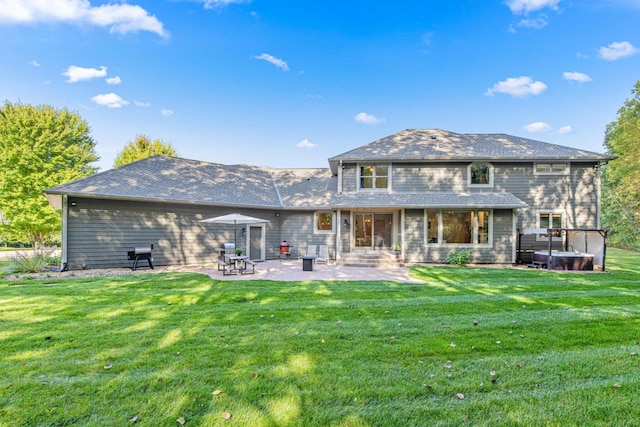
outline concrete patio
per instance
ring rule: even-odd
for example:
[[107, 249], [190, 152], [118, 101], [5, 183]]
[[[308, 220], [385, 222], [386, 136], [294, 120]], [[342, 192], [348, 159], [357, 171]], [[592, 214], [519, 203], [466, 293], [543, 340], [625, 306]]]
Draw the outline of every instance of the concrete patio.
[[312, 271], [302, 271], [302, 260], [270, 260], [263, 262], [256, 263], [255, 274], [233, 275], [223, 276], [222, 271], [218, 271], [216, 267], [208, 266], [198, 271], [218, 280], [258, 280], [291, 281], [328, 280], [345, 281], [390, 281], [406, 283], [424, 283], [423, 281], [409, 277], [409, 267], [381, 268], [369, 268], [338, 266], [333, 262], [325, 263], [314, 263]]

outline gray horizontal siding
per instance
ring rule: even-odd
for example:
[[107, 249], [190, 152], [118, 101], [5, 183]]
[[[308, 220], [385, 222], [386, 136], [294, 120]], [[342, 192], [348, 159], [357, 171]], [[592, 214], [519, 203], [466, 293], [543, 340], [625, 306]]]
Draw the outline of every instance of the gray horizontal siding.
[[[335, 258], [336, 233], [326, 234], [314, 234], [313, 228], [315, 211], [307, 211], [305, 212], [290, 212], [281, 214], [281, 233], [283, 240], [286, 240], [292, 247], [291, 253], [295, 256], [306, 255], [308, 245], [328, 245], [329, 253], [331, 259]], [[335, 227], [339, 227], [338, 223]]]
[[349, 193], [356, 192], [358, 188], [358, 183], [357, 181], [358, 177], [358, 173], [357, 168], [355, 164], [344, 164], [342, 171], [342, 192]]
[[441, 191], [449, 192], [458, 191], [465, 191], [467, 186], [467, 169], [468, 163], [452, 163], [450, 164], [394, 164], [392, 167], [392, 187], [394, 192], [406, 192]]
[[[270, 220], [266, 225], [267, 245], [268, 254], [270, 247], [269, 237], [274, 241], [279, 239], [279, 225], [271, 210], [234, 210], [160, 203], [143, 203], [89, 199], [73, 199], [75, 206], [69, 206], [68, 217], [67, 257], [69, 269], [129, 267], [132, 262], [127, 260], [127, 251], [154, 243], [153, 257], [154, 265], [209, 264], [215, 260], [222, 243], [234, 241], [233, 225], [199, 223], [199, 220], [233, 212], [237, 212]], [[242, 234], [242, 226], [238, 226], [238, 247], [245, 248], [246, 236]]]
[[518, 228], [537, 228], [537, 211], [542, 210], [564, 210], [566, 217], [566, 226], [570, 228], [593, 228], [597, 227], [598, 204], [598, 177], [593, 167], [595, 164], [571, 163], [571, 171], [569, 175], [534, 175], [533, 170], [533, 163], [525, 164], [501, 164], [496, 168], [495, 183], [496, 190], [510, 192], [528, 204], [530, 208], [519, 211], [518, 222]]

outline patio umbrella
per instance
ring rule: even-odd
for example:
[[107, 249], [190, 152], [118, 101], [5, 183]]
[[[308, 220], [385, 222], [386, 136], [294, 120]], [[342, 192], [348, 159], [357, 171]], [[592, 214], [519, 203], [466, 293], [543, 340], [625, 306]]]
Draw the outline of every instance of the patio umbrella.
[[199, 221], [200, 222], [207, 223], [230, 224], [234, 225], [234, 245], [237, 246], [237, 230], [236, 228], [237, 224], [247, 224], [266, 223], [270, 222], [268, 220], [262, 219], [241, 214], [237, 213], [233, 213], [225, 215], [206, 219]]

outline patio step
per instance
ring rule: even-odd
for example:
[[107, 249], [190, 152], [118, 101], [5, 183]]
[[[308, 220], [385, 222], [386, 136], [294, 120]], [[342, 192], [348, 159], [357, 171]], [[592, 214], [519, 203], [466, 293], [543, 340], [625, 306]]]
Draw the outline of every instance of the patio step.
[[342, 253], [341, 258], [335, 263], [340, 266], [374, 268], [395, 268], [404, 266], [401, 256], [397, 255], [392, 252], [375, 252], [371, 253]]

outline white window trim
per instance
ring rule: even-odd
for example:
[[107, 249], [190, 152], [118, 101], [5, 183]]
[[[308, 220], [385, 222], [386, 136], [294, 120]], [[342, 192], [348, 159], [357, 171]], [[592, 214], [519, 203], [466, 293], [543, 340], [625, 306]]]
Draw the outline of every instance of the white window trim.
[[[449, 247], [458, 248], [493, 248], [493, 233], [494, 211], [493, 209], [473, 208], [475, 209], [444, 209], [432, 210], [426, 209], [425, 212], [425, 223], [427, 222], [428, 215], [428, 211], [438, 211], [438, 223], [437, 227], [438, 243], [427, 243], [427, 246]], [[443, 211], [466, 212], [474, 211], [473, 238], [473, 243], [443, 243], [444, 218]], [[488, 234], [488, 243], [478, 243], [479, 238], [478, 211], [489, 211]], [[428, 226], [425, 225], [425, 231]]]
[[[367, 192], [390, 192], [392, 185], [392, 165], [385, 163], [358, 163], [357, 166], [357, 185], [358, 191]], [[362, 176], [361, 175], [361, 168], [364, 166], [374, 166], [374, 173], [372, 177], [375, 183], [376, 174], [375, 176], [375, 166], [387, 166], [387, 188], [362, 188], [361, 185]]]
[[[315, 211], [313, 215], [313, 226], [314, 234], [336, 234], [336, 221], [337, 213], [334, 211], [323, 210], [321, 211]], [[331, 230], [318, 230], [318, 214], [332, 214], [332, 225]]]
[[[468, 165], [467, 170], [467, 183], [468, 187], [477, 188], [492, 188], [494, 185], [494, 171], [495, 169], [493, 164], [488, 162], [473, 162]], [[489, 165], [489, 184], [473, 184], [471, 181], [472, 174], [471, 171], [472, 166], [478, 164], [485, 164]]]
[[[565, 176], [570, 174], [570, 163], [568, 162], [555, 162], [549, 161], [551, 162], [535, 162], [533, 166], [533, 171], [534, 175], [556, 175]], [[555, 171], [547, 172], [538, 172], [537, 169], [537, 165], [539, 164], [563, 164], [567, 165], [565, 171], [561, 172], [553, 172]]]
[[[540, 222], [540, 214], [548, 214], [550, 215], [555, 214], [562, 214], [562, 221], [561, 228], [565, 228], [566, 214], [564, 210], [538, 210], [536, 213], [536, 226], [540, 229], [546, 227], [541, 227]], [[544, 236], [540, 234], [536, 234], [536, 241], [543, 242], [545, 241], [548, 242], [548, 236]], [[558, 237], [552, 237], [552, 241], [556, 242], [558, 241], [562, 241], [562, 236]]]

